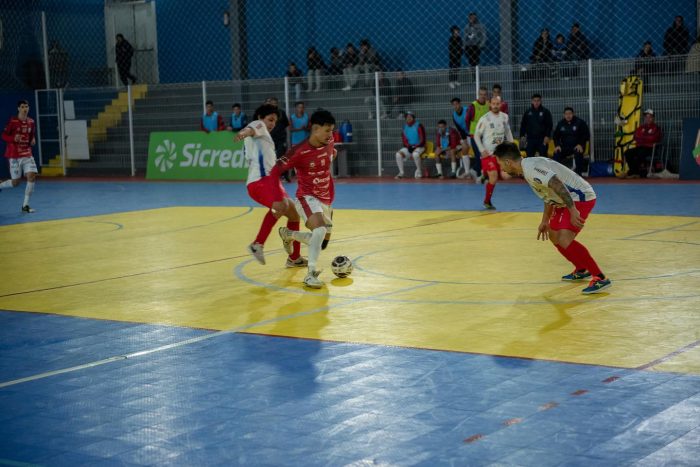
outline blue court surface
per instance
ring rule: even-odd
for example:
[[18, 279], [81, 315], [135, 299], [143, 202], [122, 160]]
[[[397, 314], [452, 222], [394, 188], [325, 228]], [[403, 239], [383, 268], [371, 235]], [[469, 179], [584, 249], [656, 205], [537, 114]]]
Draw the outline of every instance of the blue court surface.
[[[144, 223], [165, 208], [241, 208], [225, 217], [262, 218], [241, 183], [157, 183], [138, 181], [55, 181], [41, 179], [32, 198], [35, 215], [19, 213], [24, 188], [0, 192], [0, 219], [3, 257], [11, 259], [12, 268], [3, 267], [3, 287], [0, 300], [0, 466], [234, 465], [257, 466], [415, 465], [572, 466], [700, 466], [700, 331], [697, 326], [700, 252], [700, 183], [593, 183], [599, 198], [593, 215], [632, 216], [638, 227], [630, 236], [661, 235], [643, 245], [653, 261], [653, 242], [674, 242], [694, 269], [685, 272], [683, 295], [667, 308], [652, 299], [633, 300], [622, 320], [611, 324], [592, 307], [609, 299], [614, 313], [617, 288], [595, 302], [581, 302], [578, 295], [560, 300], [559, 319], [546, 332], [583, 322], [580, 333], [581, 356], [574, 351], [528, 347], [517, 330], [501, 331], [508, 315], [476, 305], [451, 305], [450, 313], [481, 315], [464, 340], [503, 341], [512, 352], [487, 351], [460, 340], [458, 320], [436, 301], [421, 305], [419, 321], [403, 322], [401, 309], [371, 335], [346, 330], [380, 325], [362, 321], [382, 315], [384, 301], [348, 296], [365, 282], [360, 268], [354, 285], [343, 287], [343, 293], [310, 292], [269, 279], [274, 286], [294, 293], [270, 296], [253, 281], [240, 281], [251, 267], [244, 243], [223, 246], [197, 264], [198, 274], [215, 287], [192, 291], [190, 316], [174, 316], [169, 298], [178, 291], [164, 292], [137, 272], [103, 271], [101, 254], [123, 257], [123, 263], [138, 263], [118, 237], [106, 240], [100, 250], [90, 250], [91, 261], [74, 264], [77, 253], [62, 253], [75, 231], [88, 250], [82, 227], [98, 216], [126, 213]], [[425, 211], [481, 212], [482, 185], [431, 181], [368, 181], [337, 182], [335, 214], [353, 210], [399, 212], [398, 220]], [[524, 183], [511, 181], [497, 186], [493, 199], [500, 213], [540, 213], [541, 203]], [[63, 296], [75, 268], [90, 268], [98, 287]], [[663, 322], [654, 322], [653, 307], [684, 331], [683, 343], [664, 343]], [[652, 309], [644, 329], [627, 333], [625, 320]], [[237, 309], [217, 299], [225, 287], [241, 287]], [[503, 254], [499, 271], [509, 271], [524, 251], [510, 248]], [[659, 351], [633, 359], [638, 347], [615, 344], [633, 338]], [[109, 284], [110, 276], [133, 279], [131, 289], [115, 292]], [[200, 222], [202, 243], [215, 236], [216, 219]], [[347, 320], [345, 331], [314, 333], [319, 320], [331, 331], [335, 320]], [[644, 226], [659, 216], [681, 217], [672, 227]], [[29, 265], [39, 258], [52, 257], [51, 275]], [[422, 299], [400, 294], [407, 317]], [[616, 358], [596, 358], [593, 349], [609, 346]], [[200, 321], [188, 320], [206, 305], [213, 311]], [[90, 310], [102, 301], [121, 314]], [[113, 231], [127, 231], [125, 221], [112, 219]], [[374, 297], [391, 296], [398, 291], [373, 290]], [[403, 232], [387, 218], [386, 231]], [[277, 274], [278, 266], [267, 264], [264, 274]], [[161, 256], [181, 254], [162, 245]], [[22, 285], [22, 276], [46, 287]], [[179, 266], [161, 267], [169, 274], [177, 274]], [[340, 309], [350, 306], [358, 312], [350, 317]], [[676, 226], [684, 232], [677, 237], [667, 236]], [[443, 334], [425, 337], [440, 325]], [[525, 235], [530, 243], [537, 221]], [[344, 226], [338, 221], [337, 236], [342, 239]], [[231, 265], [238, 264], [239, 277], [231, 273]], [[217, 278], [219, 262], [226, 277]], [[255, 309], [275, 309], [270, 316]], [[396, 340], [394, 334], [417, 336]], [[225, 313], [235, 314], [219, 325]], [[647, 288], [662, 287], [650, 280]], [[545, 254], [557, 258], [552, 247]], [[656, 265], [664, 273], [662, 257]]]

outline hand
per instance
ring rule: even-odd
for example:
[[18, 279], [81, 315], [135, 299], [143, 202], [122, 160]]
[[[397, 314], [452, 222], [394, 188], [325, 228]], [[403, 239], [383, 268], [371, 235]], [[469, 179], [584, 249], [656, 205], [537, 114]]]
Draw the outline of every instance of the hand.
[[571, 223], [574, 227], [578, 228], [582, 228], [584, 225], [584, 220], [575, 206], [573, 206], [568, 210], [570, 211], [570, 215]]
[[574, 149], [575, 149], [575, 151], [579, 153], [583, 153], [583, 147], [579, 144], [580, 145], [576, 145]]
[[555, 153], [561, 152], [561, 148], [560, 146], [556, 146], [554, 150]]
[[21, 136], [20, 134], [16, 134], [14, 138], [14, 142], [20, 142], [21, 140]]
[[487, 157], [491, 157], [492, 155], [492, 154], [489, 150], [485, 149], [482, 151], [481, 152], [481, 157], [482, 159]]
[[548, 222], [544, 221], [542, 221], [538, 227], [538, 232], [537, 239], [539, 240], [546, 241], [549, 239], [548, 228]]
[[544, 137], [543, 141], [543, 145], [547, 146], [549, 144], [550, 138], [548, 137]]
[[36, 139], [33, 138], [31, 142], [31, 144], [32, 146], [36, 145]]
[[409, 146], [408, 149], [408, 150], [411, 154], [415, 149], [415, 146]]

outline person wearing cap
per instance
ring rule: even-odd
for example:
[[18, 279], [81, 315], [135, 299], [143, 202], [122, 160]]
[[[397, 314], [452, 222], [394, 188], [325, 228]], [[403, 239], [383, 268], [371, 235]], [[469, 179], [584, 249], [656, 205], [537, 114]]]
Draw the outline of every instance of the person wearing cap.
[[574, 170], [580, 177], [587, 167], [587, 162], [585, 152], [586, 145], [590, 138], [590, 132], [588, 126], [585, 121], [576, 116], [573, 107], [565, 107], [563, 117], [556, 126], [553, 135], [554, 146], [555, 144], [553, 159], [570, 169]]
[[422, 124], [416, 120], [414, 112], [408, 110], [405, 114], [405, 122], [402, 133], [403, 146], [396, 154], [396, 159], [399, 172], [394, 179], [400, 179], [404, 178], [404, 159], [410, 157], [414, 160], [416, 167], [414, 177], [419, 180], [422, 176], [421, 161], [421, 155], [425, 150], [425, 130]]
[[648, 109], [644, 111], [644, 123], [636, 129], [634, 136], [635, 147], [630, 149], [625, 152], [624, 156], [628, 166], [627, 178], [646, 178], [647, 172], [647, 159], [651, 158], [654, 146], [662, 141], [663, 135], [661, 128], [655, 122], [655, 115], [653, 109]]

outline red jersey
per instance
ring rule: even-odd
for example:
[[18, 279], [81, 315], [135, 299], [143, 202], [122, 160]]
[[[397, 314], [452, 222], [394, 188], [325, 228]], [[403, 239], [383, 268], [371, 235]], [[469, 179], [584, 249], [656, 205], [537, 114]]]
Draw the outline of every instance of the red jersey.
[[634, 135], [634, 139], [637, 147], [651, 147], [655, 144], [660, 142], [662, 138], [662, 132], [660, 128], [654, 123], [649, 124], [643, 124], [637, 128]]
[[[13, 158], [32, 157], [32, 150], [31, 145], [35, 138], [36, 133], [34, 120], [28, 117], [24, 121], [13, 115], [9, 120], [2, 134], [2, 140], [6, 142], [6, 149], [4, 154], [6, 158]], [[19, 135], [19, 141], [15, 141], [16, 135]]]
[[280, 160], [269, 176], [276, 176], [292, 168], [296, 170], [298, 180], [297, 199], [309, 194], [325, 204], [331, 205], [334, 199], [334, 185], [331, 170], [331, 162], [335, 152], [333, 140], [320, 148], [312, 146], [308, 139], [291, 149]]

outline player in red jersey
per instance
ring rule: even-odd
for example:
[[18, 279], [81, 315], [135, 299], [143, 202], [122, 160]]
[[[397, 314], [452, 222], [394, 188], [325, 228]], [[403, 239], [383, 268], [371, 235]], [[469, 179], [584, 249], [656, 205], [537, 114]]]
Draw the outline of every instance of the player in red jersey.
[[36, 164], [32, 154], [32, 148], [36, 143], [36, 129], [34, 120], [28, 116], [29, 102], [21, 99], [18, 103], [18, 115], [10, 118], [2, 134], [2, 138], [6, 143], [5, 156], [8, 160], [11, 179], [0, 183], [0, 189], [16, 187], [20, 182], [23, 172], [27, 179], [27, 185], [25, 189], [25, 195], [21, 212], [31, 213], [35, 212], [29, 205], [29, 200], [34, 188], [37, 172]]
[[285, 227], [278, 229], [284, 245], [294, 240], [307, 244], [309, 248], [308, 257], [308, 272], [304, 280], [305, 286], [313, 288], [321, 288], [324, 284], [318, 277], [321, 271], [316, 269], [317, 261], [321, 250], [327, 246], [332, 226], [332, 203], [334, 199], [334, 186], [331, 171], [331, 163], [337, 154], [333, 142], [332, 133], [335, 127], [335, 119], [329, 111], [317, 110], [310, 117], [311, 132], [309, 138], [295, 147], [280, 159], [271, 173], [278, 175], [292, 168], [296, 169], [298, 180], [298, 188], [294, 203], [299, 214], [311, 232], [294, 232]]

